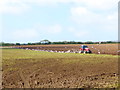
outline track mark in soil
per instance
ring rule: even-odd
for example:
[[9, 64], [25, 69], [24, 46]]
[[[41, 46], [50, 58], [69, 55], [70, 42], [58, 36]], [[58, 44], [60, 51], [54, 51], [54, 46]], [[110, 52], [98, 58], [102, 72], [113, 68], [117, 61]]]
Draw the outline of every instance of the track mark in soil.
[[26, 80], [23, 74], [22, 69], [20, 72], [20, 76], [22, 80], [24, 83], [23, 84], [24, 88], [30, 88], [29, 82], [27, 77]]
[[34, 74], [40, 70], [41, 69], [38, 69], [36, 70], [28, 76], [29, 78], [34, 75]]

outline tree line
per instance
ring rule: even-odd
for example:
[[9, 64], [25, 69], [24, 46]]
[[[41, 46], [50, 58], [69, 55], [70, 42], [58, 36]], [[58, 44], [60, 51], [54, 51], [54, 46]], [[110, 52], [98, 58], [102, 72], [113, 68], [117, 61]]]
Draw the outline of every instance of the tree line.
[[34, 43], [22, 43], [24, 44], [18, 43], [10, 43], [0, 42], [0, 46], [14, 46], [18, 45], [16, 46], [21, 45], [43, 45], [56, 44], [109, 44], [116, 43], [120, 43], [120, 42], [114, 41], [108, 41], [94, 42], [90, 41], [84, 42], [77, 41], [79, 42], [73, 41], [64, 41], [52, 42], [48, 40], [42, 40], [42, 41]]

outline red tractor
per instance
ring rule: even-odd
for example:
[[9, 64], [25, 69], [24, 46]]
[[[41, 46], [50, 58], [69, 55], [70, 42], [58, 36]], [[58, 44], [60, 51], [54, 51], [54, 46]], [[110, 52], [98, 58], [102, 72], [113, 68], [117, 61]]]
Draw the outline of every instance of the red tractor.
[[92, 53], [90, 49], [89, 50], [88, 46], [84, 45], [81, 45], [80, 49], [80, 53]]

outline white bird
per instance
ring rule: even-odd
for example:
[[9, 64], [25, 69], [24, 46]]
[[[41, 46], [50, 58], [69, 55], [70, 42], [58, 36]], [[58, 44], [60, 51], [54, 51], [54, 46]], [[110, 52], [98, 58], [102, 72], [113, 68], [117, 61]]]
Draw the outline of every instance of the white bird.
[[100, 52], [97, 53], [100, 54]]

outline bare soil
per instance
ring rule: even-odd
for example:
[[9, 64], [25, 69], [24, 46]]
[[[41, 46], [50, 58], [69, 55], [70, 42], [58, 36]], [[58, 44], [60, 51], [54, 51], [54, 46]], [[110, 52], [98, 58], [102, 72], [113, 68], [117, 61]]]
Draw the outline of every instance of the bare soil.
[[[3, 88], [116, 88], [118, 83], [118, 63], [117, 58], [108, 57], [100, 56], [102, 57], [96, 56], [94, 56], [94, 58], [89, 55], [84, 56], [85, 58], [81, 58], [84, 57], [82, 56], [78, 57], [78, 54], [73, 54], [76, 56], [74, 57], [69, 57], [72, 55], [66, 54], [66, 57], [64, 58], [60, 55], [64, 55], [63, 54], [59, 54], [58, 58], [48, 58], [43, 58], [41, 54], [38, 52], [32, 51], [28, 52], [27, 50], [22, 50], [25, 51], [21, 54], [17, 52], [13, 53], [15, 52], [11, 51], [14, 55], [20, 54], [21, 57], [23, 57], [22, 54], [27, 53], [25, 54], [29, 54], [29, 56], [33, 55], [33, 54], [30, 54], [30, 52], [34, 52], [34, 54], [35, 57], [30, 58], [26, 58], [26, 57], [21, 59], [19, 58], [14, 58], [10, 56], [6, 58], [3, 54], [3, 83], [2, 82]], [[9, 62], [7, 65], [4, 61], [7, 60]], [[10, 62], [15, 62], [15, 64], [9, 64]], [[9, 54], [8, 50], [6, 54], [5, 52], [5, 55]], [[36, 55], [37, 53], [41, 55], [37, 56]], [[49, 54], [53, 55], [50, 53], [48, 53], [49, 56]], [[57, 54], [52, 54], [55, 55]]]
[[[73, 45], [67, 44], [69, 45], [26, 45], [28, 46], [25, 45], [21, 46], [17, 46], [17, 47], [25, 49], [26, 48], [30, 49], [45, 50], [49, 50], [60, 51], [75, 50], [79, 50], [79, 49], [82, 44], [71, 44]], [[97, 54], [100, 52], [100, 54], [109, 54], [116, 55], [120, 54], [120, 51], [118, 47], [118, 44], [86, 44], [90, 49], [92, 52], [92, 53]]]

